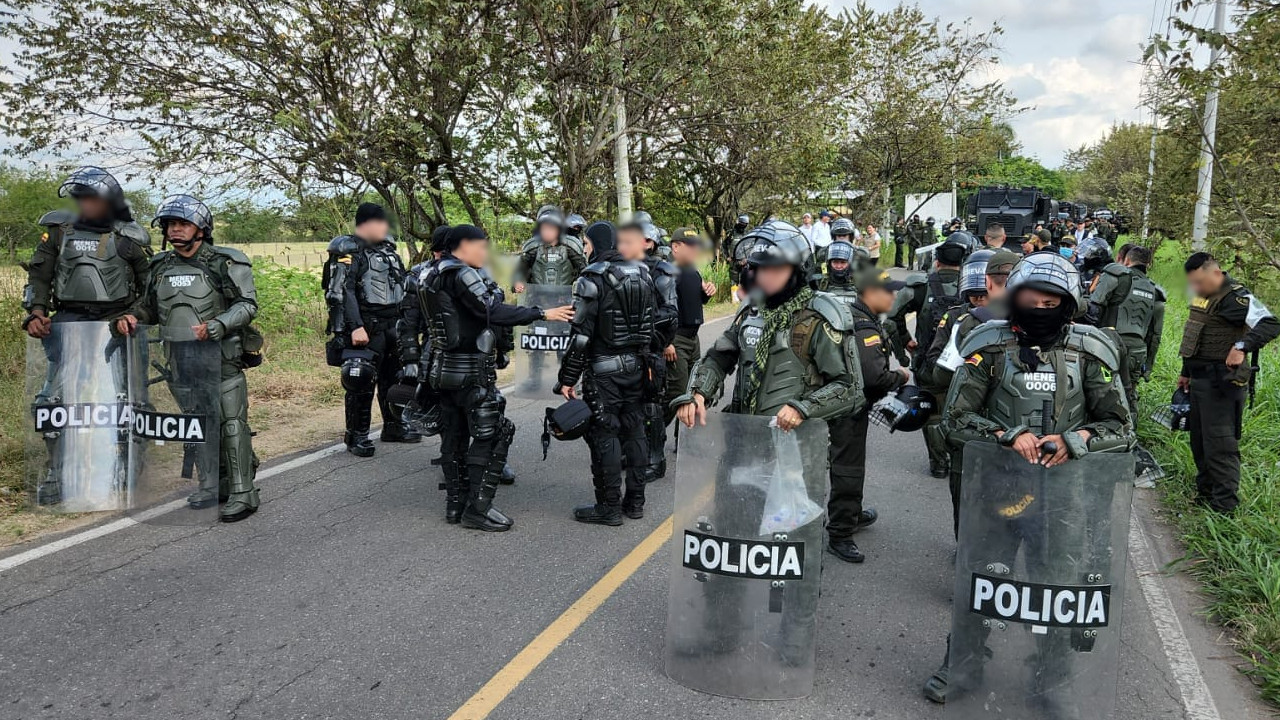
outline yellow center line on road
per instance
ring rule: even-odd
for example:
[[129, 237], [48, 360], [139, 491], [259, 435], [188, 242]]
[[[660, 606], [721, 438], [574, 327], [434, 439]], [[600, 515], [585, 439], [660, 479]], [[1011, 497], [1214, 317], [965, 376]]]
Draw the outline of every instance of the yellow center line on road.
[[555, 620], [526, 646], [455, 712], [447, 720], [484, 720], [500, 704], [562, 643], [566, 640], [628, 579], [670, 539], [673, 531], [673, 518], [669, 515], [652, 533], [634, 548]]

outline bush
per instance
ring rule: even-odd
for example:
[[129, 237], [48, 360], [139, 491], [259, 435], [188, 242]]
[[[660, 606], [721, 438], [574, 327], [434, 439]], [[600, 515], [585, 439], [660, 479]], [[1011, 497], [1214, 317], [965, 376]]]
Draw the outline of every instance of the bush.
[[[1174, 511], [1188, 554], [1190, 573], [1204, 584], [1211, 597], [1209, 610], [1215, 619], [1234, 631], [1237, 645], [1252, 663], [1249, 673], [1258, 681], [1264, 699], [1280, 705], [1280, 488], [1276, 483], [1280, 445], [1280, 351], [1273, 345], [1262, 352], [1256, 400], [1244, 415], [1242, 449], [1241, 507], [1229, 518], [1194, 505], [1196, 472], [1186, 433], [1171, 433], [1149, 419], [1155, 408], [1168, 402], [1181, 367], [1178, 350], [1187, 314], [1180, 257], [1177, 246], [1169, 245], [1160, 252], [1152, 276], [1169, 292], [1165, 334], [1151, 381], [1142, 387], [1138, 425], [1140, 440], [1154, 453], [1170, 476], [1163, 486], [1165, 503]], [[1263, 297], [1270, 307], [1276, 307], [1275, 298]]]

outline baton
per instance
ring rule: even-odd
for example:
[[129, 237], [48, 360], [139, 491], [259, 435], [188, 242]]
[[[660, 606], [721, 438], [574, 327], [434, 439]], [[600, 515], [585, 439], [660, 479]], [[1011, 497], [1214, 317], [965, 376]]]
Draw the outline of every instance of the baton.
[[[1052, 399], [1043, 400], [1042, 409], [1041, 437], [1052, 434], [1052, 418], [1054, 410], [1054, 404]], [[1055, 455], [1059, 449], [1056, 442], [1048, 442], [1041, 446], [1041, 453], [1042, 457]]]

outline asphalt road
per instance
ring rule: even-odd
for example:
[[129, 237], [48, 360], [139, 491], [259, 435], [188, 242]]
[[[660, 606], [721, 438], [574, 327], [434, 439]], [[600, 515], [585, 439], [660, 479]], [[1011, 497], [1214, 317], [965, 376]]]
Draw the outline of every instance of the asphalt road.
[[[516, 519], [514, 531], [493, 536], [446, 525], [434, 467], [435, 438], [419, 446], [382, 446], [373, 460], [336, 453], [263, 482], [263, 510], [240, 524], [202, 528], [135, 526], [0, 572], [0, 719], [377, 718], [448, 718], [669, 516], [672, 505], [672, 479], [650, 486], [647, 518], [614, 529], [572, 523], [569, 509], [591, 497], [585, 445], [557, 442], [548, 461], [540, 461], [541, 401], [513, 400], [509, 409], [520, 429], [511, 455], [519, 483], [500, 489], [497, 505]], [[670, 681], [661, 673], [668, 571], [664, 550], [644, 563], [494, 709], [489, 718], [609, 719], [662, 717], [746, 720], [772, 718], [943, 718], [942, 710], [921, 698], [920, 685], [942, 658], [950, 610], [953, 547], [946, 482], [928, 478], [920, 435], [889, 435], [873, 427], [867, 498], [881, 513], [881, 522], [857, 538], [870, 558], [860, 567], [828, 559], [824, 572], [816, 689], [805, 701], [755, 703], [698, 694]], [[1155, 619], [1131, 572], [1125, 597], [1119, 719], [1207, 718], [1183, 709], [1182, 670], [1171, 668]], [[1192, 613], [1199, 605], [1184, 580], [1156, 577], [1169, 592], [1222, 719], [1265, 717], [1213, 630]], [[1152, 525], [1158, 563], [1177, 553], [1160, 527]]]

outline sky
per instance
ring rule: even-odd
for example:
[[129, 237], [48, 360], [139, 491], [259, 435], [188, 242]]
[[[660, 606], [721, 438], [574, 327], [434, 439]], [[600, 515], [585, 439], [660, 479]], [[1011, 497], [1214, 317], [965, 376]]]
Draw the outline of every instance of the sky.
[[[919, 0], [918, 4], [926, 15], [939, 17], [942, 25], [972, 18], [976, 31], [997, 23], [1003, 27], [1001, 64], [993, 70], [994, 77], [1002, 81], [1026, 110], [1012, 121], [1025, 155], [1034, 157], [1048, 167], [1059, 167], [1066, 152], [1102, 138], [1113, 123], [1143, 119], [1138, 105], [1142, 75], [1141, 47], [1151, 33], [1154, 6], [1162, 19], [1169, 2], [1162, 0]], [[818, 0], [835, 11], [856, 5], [856, 0]], [[868, 5], [879, 12], [897, 6], [897, 0], [868, 0]], [[1156, 32], [1164, 30], [1163, 19], [1157, 24]]]

